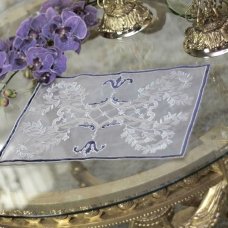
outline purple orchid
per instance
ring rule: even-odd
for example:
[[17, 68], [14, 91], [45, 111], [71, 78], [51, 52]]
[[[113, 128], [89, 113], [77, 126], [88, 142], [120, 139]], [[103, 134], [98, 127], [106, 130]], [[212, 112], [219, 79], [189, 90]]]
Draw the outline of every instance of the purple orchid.
[[[74, 50], [78, 52], [80, 50], [81, 42], [86, 36], [87, 34], [87, 27], [84, 21], [78, 16], [74, 13], [69, 11], [63, 11], [61, 15], [62, 16], [53, 16], [49, 23], [43, 27], [42, 32], [43, 36], [49, 39], [54, 41], [54, 46], [59, 49], [63, 51], [72, 50]], [[53, 11], [54, 10], [50, 8], [47, 10], [47, 14], [51, 14], [50, 13], [49, 11]]]
[[96, 25], [98, 23], [97, 16], [97, 9], [94, 7], [90, 5], [87, 5], [85, 1], [79, 1], [75, 3], [68, 9], [72, 11], [83, 19], [88, 27], [90, 27]]
[[34, 47], [38, 45], [44, 45], [46, 44], [46, 40], [42, 37], [41, 31], [43, 26], [47, 23], [47, 19], [45, 14], [39, 14], [39, 15], [33, 18], [26, 19], [26, 20], [22, 22], [16, 33], [16, 36], [14, 40], [13, 45], [14, 49], [24, 51], [22, 52], [26, 52], [30, 47]]
[[11, 72], [11, 65], [9, 64], [8, 57], [7, 53], [3, 51], [0, 51], [0, 79], [2, 79], [10, 70]]
[[15, 37], [11, 37], [4, 41], [1, 40], [0, 43], [0, 52], [4, 52], [6, 55], [7, 60], [7, 64], [11, 65], [11, 71], [15, 71], [24, 69], [27, 65], [26, 60], [26, 56], [24, 52], [20, 50], [16, 50], [13, 48], [13, 44], [15, 39]]
[[72, 3], [72, 1], [70, 0], [50, 0], [46, 1], [46, 2], [42, 4], [40, 11], [42, 13], [47, 13], [45, 12], [49, 9], [48, 8], [52, 7], [53, 8], [59, 13], [61, 13], [64, 8], [65, 10], [65, 8], [70, 6]]
[[8, 45], [6, 41], [0, 40], [0, 51], [8, 51]]
[[49, 84], [59, 75], [66, 71], [66, 58], [64, 54], [57, 49], [53, 48], [49, 49], [41, 47], [35, 47], [29, 49], [27, 55], [27, 63], [29, 67], [32, 71], [35, 78], [39, 81], [45, 84]]
[[56, 77], [62, 75], [66, 70], [66, 57], [64, 54], [65, 51], [72, 50], [79, 53], [81, 48], [81, 43], [89, 35], [88, 28], [97, 24], [97, 11], [94, 7], [87, 5], [85, 1], [79, 1], [75, 3], [71, 0], [47, 0], [41, 7], [39, 14], [34, 17], [29, 18], [23, 21], [17, 30], [15, 38], [14, 36], [5, 41], [0, 41], [0, 80], [10, 71], [24, 70], [27, 66], [31, 71], [34, 77], [40, 82], [46, 84], [50, 84]]
[[0, 40], [0, 51], [5, 51], [7, 53], [12, 50], [13, 46], [13, 44], [15, 37], [9, 37], [8, 39], [4, 40]]
[[17, 54], [12, 51], [12, 47], [14, 39], [14, 37], [11, 37], [6, 40], [0, 40], [0, 54], [1, 52], [0, 61], [1, 61], [0, 68], [0, 79], [2, 79], [5, 75], [7, 73], [10, 71], [13, 71], [18, 69], [18, 68], [22, 69], [23, 67], [22, 68], [18, 67], [19, 61], [20, 63], [18, 52]]
[[8, 53], [9, 55], [9, 61], [12, 67], [12, 71], [22, 70], [26, 68], [27, 64], [26, 60], [26, 56], [24, 52], [22, 51], [12, 50]]

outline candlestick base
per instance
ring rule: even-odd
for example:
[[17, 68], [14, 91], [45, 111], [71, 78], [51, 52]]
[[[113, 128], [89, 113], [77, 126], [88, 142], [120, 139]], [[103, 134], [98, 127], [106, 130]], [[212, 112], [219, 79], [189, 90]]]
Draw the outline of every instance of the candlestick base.
[[188, 28], [185, 33], [184, 48], [187, 53], [193, 56], [200, 57], [211, 57], [218, 56], [223, 54], [228, 53], [228, 16], [223, 14], [225, 9], [222, 4], [215, 5], [212, 0], [205, 1], [201, 0], [198, 0], [197, 4], [198, 4], [197, 8], [198, 10], [197, 16], [193, 23], [193, 26]]
[[185, 35], [184, 48], [187, 53], [194, 56], [199, 57], [211, 57], [218, 56], [223, 54], [228, 53], [228, 20], [226, 20], [220, 28], [214, 29], [210, 31], [199, 30], [199, 29], [195, 27], [191, 27], [187, 29]]
[[117, 39], [131, 36], [139, 32], [147, 27], [152, 21], [153, 17], [151, 11], [146, 7], [137, 1], [129, 0], [123, 3], [115, 3], [115, 1], [109, 1], [103, 5], [104, 10], [104, 14], [99, 30], [100, 34], [106, 38]]

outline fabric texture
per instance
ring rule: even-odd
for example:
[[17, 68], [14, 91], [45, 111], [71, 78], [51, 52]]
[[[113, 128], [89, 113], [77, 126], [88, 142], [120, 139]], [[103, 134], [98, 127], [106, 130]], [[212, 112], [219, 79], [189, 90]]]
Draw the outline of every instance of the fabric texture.
[[124, 72], [102, 75], [79, 75], [72, 77], [61, 77], [49, 86], [39, 85], [22, 113], [18, 119], [8, 139], [1, 149], [1, 157], [0, 162], [30, 162], [96, 159], [161, 159], [184, 156], [197, 114], [207, 80], [209, 65], [187, 66], [164, 69], [147, 70], [134, 72]]

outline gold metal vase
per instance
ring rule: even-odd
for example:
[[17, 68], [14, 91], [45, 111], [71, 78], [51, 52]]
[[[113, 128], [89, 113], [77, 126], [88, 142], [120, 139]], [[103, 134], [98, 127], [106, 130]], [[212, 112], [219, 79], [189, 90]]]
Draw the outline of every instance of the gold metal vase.
[[211, 57], [218, 56], [223, 54], [228, 53], [228, 7], [226, 3], [222, 0], [194, 0], [192, 6], [196, 12], [196, 17], [193, 22], [193, 25], [187, 29], [185, 33], [184, 48], [187, 53], [193, 56], [200, 57]]
[[101, 4], [98, 0], [98, 4], [104, 9], [104, 14], [99, 30], [102, 36], [113, 39], [117, 39], [133, 35], [147, 27], [152, 21], [153, 16], [150, 10], [146, 7], [138, 0], [103, 0]]

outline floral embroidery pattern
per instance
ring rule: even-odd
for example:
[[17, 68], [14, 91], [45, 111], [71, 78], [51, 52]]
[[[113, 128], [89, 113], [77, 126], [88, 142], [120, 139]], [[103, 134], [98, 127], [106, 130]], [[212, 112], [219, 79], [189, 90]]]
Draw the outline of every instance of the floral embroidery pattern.
[[128, 82], [129, 83], [133, 83], [133, 80], [129, 78], [125, 79], [122, 79], [121, 75], [120, 77], [119, 77], [115, 80], [109, 80], [105, 82], [104, 83], [105, 86], [106, 84], [110, 83], [112, 88], [117, 88], [121, 87], [124, 83]]
[[98, 149], [95, 141], [91, 141], [87, 143], [83, 148], [79, 149], [78, 148], [77, 146], [72, 150], [76, 153], [80, 153], [84, 156], [86, 156], [88, 154], [92, 153], [96, 153], [102, 150], [106, 147], [106, 145], [102, 145], [101, 148]]
[[[103, 98], [95, 102], [88, 100], [89, 95], [87, 89], [74, 80], [74, 82], [61, 79], [50, 85], [45, 91], [37, 103], [28, 109], [28, 115], [32, 116], [35, 113], [40, 113], [40, 119], [21, 123], [25, 140], [15, 148], [19, 157], [36, 157], [36, 153], [46, 153], [55, 147], [70, 140], [73, 132], [84, 128], [89, 136], [89, 140], [85, 139], [84, 143], [80, 145], [75, 145], [72, 149], [72, 153], [86, 157], [94, 153], [98, 154], [109, 146], [106, 141], [98, 143], [97, 139], [100, 132], [104, 132], [108, 129], [117, 129], [121, 132], [118, 136], [141, 155], [152, 154], [167, 148], [172, 142], [176, 134], [175, 129], [183, 123], [189, 121], [190, 113], [182, 111], [174, 111], [176, 107], [187, 106], [191, 106], [194, 100], [194, 96], [189, 96], [185, 89], [192, 87], [192, 76], [184, 71], [171, 71], [169, 74], [158, 77], [136, 91], [136, 97], [127, 99], [119, 94], [119, 90], [126, 85], [131, 86], [134, 84], [134, 80], [129, 78], [115, 76], [101, 84], [101, 87], [109, 90], [109, 96]], [[52, 113], [53, 119], [47, 121], [45, 116]], [[170, 107], [163, 111], [164, 105]]]

